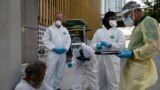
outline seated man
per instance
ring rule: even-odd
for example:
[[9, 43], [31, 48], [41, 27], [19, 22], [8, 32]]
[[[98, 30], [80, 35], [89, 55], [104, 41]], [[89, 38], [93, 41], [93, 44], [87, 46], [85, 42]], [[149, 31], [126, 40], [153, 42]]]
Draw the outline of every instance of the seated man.
[[40, 61], [36, 61], [36, 62], [31, 63], [27, 66], [25, 70], [26, 76], [23, 78], [21, 80], [17, 85], [15, 88], [15, 90], [35, 90], [39, 88], [40, 88], [41, 85], [44, 78], [46, 67], [45, 63], [44, 63]]

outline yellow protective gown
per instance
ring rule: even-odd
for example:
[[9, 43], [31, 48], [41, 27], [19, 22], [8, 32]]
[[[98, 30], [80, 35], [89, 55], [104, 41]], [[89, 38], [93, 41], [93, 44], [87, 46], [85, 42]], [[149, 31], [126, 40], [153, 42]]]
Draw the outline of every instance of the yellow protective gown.
[[149, 87], [156, 83], [156, 82], [158, 79], [158, 77], [156, 67], [154, 62], [152, 59], [159, 50], [160, 44], [159, 40], [160, 36], [160, 30], [158, 24], [158, 22], [154, 19], [148, 16], [147, 16], [140, 22], [138, 26], [136, 26], [131, 37], [131, 38], [128, 49], [132, 51], [133, 51], [133, 57], [127, 60], [127, 61], [122, 71], [121, 75], [120, 86], [120, 90], [145, 90]]

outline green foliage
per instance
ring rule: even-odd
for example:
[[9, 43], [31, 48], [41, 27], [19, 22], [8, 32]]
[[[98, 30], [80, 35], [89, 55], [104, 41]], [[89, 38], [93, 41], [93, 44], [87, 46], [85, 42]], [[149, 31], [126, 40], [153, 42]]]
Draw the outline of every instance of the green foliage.
[[148, 15], [154, 18], [159, 22], [160, 22], [160, 0], [148, 1], [150, 0], [144, 0], [146, 1], [142, 1], [144, 2], [145, 6], [147, 6], [147, 9], [146, 7], [144, 11], [146, 16], [147, 15]]

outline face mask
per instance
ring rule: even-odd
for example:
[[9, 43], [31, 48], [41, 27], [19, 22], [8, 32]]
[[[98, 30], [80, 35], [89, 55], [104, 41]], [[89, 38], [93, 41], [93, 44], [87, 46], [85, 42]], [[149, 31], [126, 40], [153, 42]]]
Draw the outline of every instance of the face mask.
[[56, 20], [55, 25], [58, 27], [62, 26], [61, 25], [61, 21], [60, 20]]
[[115, 20], [109, 20], [109, 22], [110, 26], [115, 27], [117, 26], [117, 21]]
[[127, 18], [123, 18], [123, 20], [124, 24], [128, 27], [132, 27], [134, 24], [134, 20], [130, 18], [132, 17], [128, 16]]
[[79, 49], [77, 48], [73, 48], [72, 51], [72, 55], [75, 56], [79, 56]]

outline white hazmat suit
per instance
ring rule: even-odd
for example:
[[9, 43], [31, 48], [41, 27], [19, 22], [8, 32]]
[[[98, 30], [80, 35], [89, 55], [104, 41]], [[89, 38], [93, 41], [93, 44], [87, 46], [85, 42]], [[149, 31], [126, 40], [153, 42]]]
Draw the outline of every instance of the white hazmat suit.
[[[99, 86], [100, 90], [118, 90], [119, 86], [120, 72], [120, 58], [115, 55], [97, 55], [98, 67]], [[123, 34], [120, 30], [115, 27], [113, 27], [108, 30], [107, 30], [105, 26], [102, 26], [102, 28], [98, 29], [94, 35], [94, 36], [91, 42], [91, 46], [95, 49], [96, 49], [96, 45], [100, 43], [101, 41], [105, 41], [111, 44], [112, 44], [111, 48], [107, 49], [109, 48], [102, 48], [102, 50], [110, 50], [108, 49], [113, 50], [111, 49], [116, 50], [114, 49], [118, 50], [123, 49], [125, 46], [125, 39]]]
[[40, 87], [41, 88], [36, 89], [29, 84], [26, 80], [22, 79], [21, 80], [17, 85], [16, 84], [15, 90], [54, 90], [52, 87], [51, 89], [49, 85], [48, 87], [48, 84], [44, 82], [43, 81]]
[[17, 85], [15, 88], [15, 90], [37, 90], [33, 88], [29, 83], [22, 79], [21, 80]]
[[83, 53], [86, 58], [90, 58], [90, 60], [88, 61], [82, 62], [78, 60], [77, 59], [76, 57], [80, 55], [79, 50], [75, 51], [73, 49], [73, 55], [72, 59], [73, 63], [75, 60], [75, 70], [73, 80], [73, 84], [72, 89], [75, 90], [99, 90], [98, 82], [97, 69], [97, 64], [96, 57], [94, 53], [94, 51], [91, 47], [86, 45], [87, 44], [82, 44], [81, 47], [83, 51]]
[[60, 29], [59, 27], [58, 29], [56, 25], [55, 24], [54, 22], [53, 25], [49, 26], [46, 30], [42, 39], [43, 39], [44, 44], [49, 50], [48, 54], [47, 67], [45, 78], [46, 79], [44, 79], [47, 84], [54, 89], [56, 89], [60, 88], [60, 85], [63, 77], [65, 65], [66, 59], [66, 52], [62, 54], [58, 54], [52, 51], [54, 47], [55, 48], [65, 48], [67, 51], [69, 48], [71, 43], [71, 39], [69, 33], [67, 29], [61, 25]]

